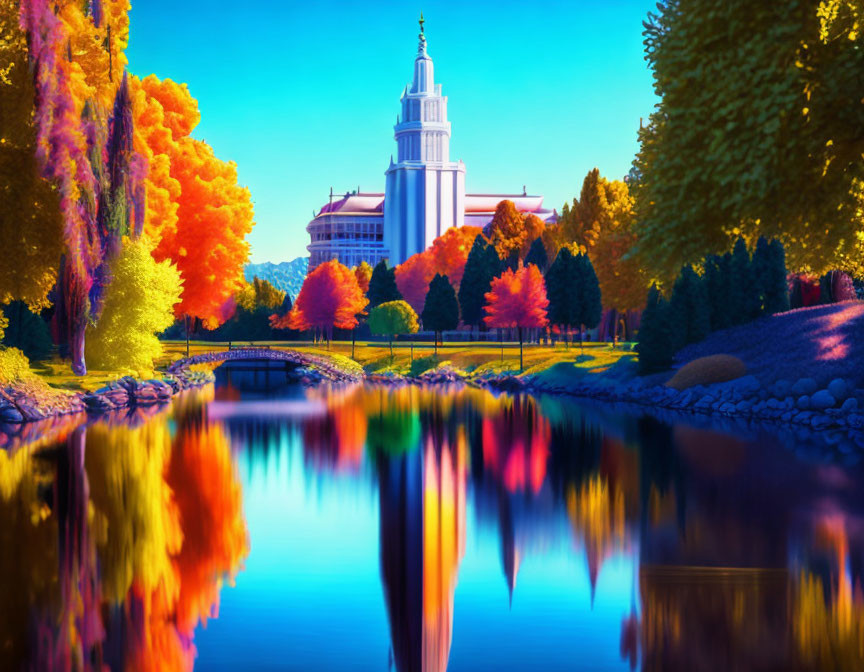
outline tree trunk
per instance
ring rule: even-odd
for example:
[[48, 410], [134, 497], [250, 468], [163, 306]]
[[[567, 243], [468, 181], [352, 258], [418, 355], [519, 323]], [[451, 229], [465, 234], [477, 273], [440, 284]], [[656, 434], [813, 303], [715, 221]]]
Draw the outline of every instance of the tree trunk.
[[438, 350], [438, 333], [436, 330], [433, 334], [434, 344], [434, 353], [436, 358], [437, 358]]
[[391, 366], [393, 362], [393, 354], [392, 339], [392, 335], [389, 340], [389, 345], [391, 361]]
[[184, 319], [185, 332], [186, 342], [186, 357], [188, 358], [190, 353], [189, 330], [189, 316], [185, 314]]
[[71, 337], [70, 352], [72, 362], [71, 366], [73, 373], [78, 376], [83, 376], [87, 374], [85, 358], [85, 327], [81, 327], [75, 326]]
[[352, 328], [352, 352], [351, 356], [353, 360], [355, 357], [355, 332], [356, 328]]
[[518, 328], [518, 333], [520, 349], [520, 371], [524, 370], [523, 355], [523, 329], [520, 325]]
[[413, 363], [413, 349], [414, 343], [412, 339], [410, 342], [410, 362]]
[[579, 325], [579, 329], [580, 349], [582, 354], [584, 354], [583, 330], [583, 325], [581, 324]]
[[504, 346], [503, 333], [503, 329], [499, 328], [499, 337], [501, 349], [501, 361], [503, 364], [504, 358]]

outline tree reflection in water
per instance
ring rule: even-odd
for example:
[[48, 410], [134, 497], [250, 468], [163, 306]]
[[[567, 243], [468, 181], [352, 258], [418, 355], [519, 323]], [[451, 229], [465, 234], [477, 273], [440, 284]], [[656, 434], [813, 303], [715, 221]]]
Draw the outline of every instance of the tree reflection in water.
[[[460, 635], [479, 637], [484, 624], [459, 623], [456, 595], [476, 589], [464, 580], [471, 539], [493, 532], [499, 566], [484, 567], [499, 578], [504, 609], [518, 609], [521, 591], [531, 596], [533, 574], [517, 585], [520, 569], [561, 547], [584, 568], [590, 591], [584, 598], [589, 611], [602, 596], [604, 567], [633, 560], [630, 604], [617, 615], [614, 656], [623, 668], [651, 670], [799, 670], [864, 669], [864, 598], [862, 592], [864, 471], [858, 466], [801, 462], [771, 434], [746, 431], [730, 436], [680, 418], [674, 426], [651, 417], [554, 398], [498, 396], [474, 388], [368, 387], [292, 389], [289, 400], [256, 390], [255, 405], [246, 406], [247, 393], [227, 383], [216, 392], [224, 416], [207, 413], [214, 390], [178, 397], [169, 410], [150, 409], [83, 424], [79, 419], [51, 425], [49, 438], [22, 449], [22, 438], [4, 438], [0, 459], [0, 564], [0, 669], [191, 670], [195, 661], [195, 627], [217, 616], [222, 584], [238, 573], [250, 549], [235, 458], [241, 451], [252, 468], [266, 469], [271, 457], [296, 440], [303, 457], [294, 467], [336, 483], [358, 483], [376, 489], [381, 596], [388, 620], [392, 668], [405, 672], [471, 668], [457, 652]], [[526, 631], [523, 655], [512, 660], [512, 670], [544, 664]], [[537, 629], [553, 625], [536, 613]]]
[[206, 393], [193, 393], [177, 400], [171, 414], [151, 413], [72, 427], [62, 442], [36, 453], [25, 447], [12, 454], [0, 453], [0, 537], [4, 540], [0, 584], [0, 642], [0, 668], [43, 670], [192, 670], [195, 654], [193, 638], [196, 625], [217, 614], [221, 582], [236, 575], [249, 548], [241, 506], [242, 500], [228, 441], [221, 427], [205, 421]]

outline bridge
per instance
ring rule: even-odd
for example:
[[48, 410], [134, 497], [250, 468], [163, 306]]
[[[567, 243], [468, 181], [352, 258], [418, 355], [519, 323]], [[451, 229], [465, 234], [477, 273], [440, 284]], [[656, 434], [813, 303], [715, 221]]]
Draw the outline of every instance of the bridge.
[[331, 358], [289, 349], [274, 349], [263, 347], [234, 347], [227, 350], [202, 353], [180, 359], [167, 368], [169, 373], [177, 373], [183, 369], [196, 364], [209, 363], [220, 363], [235, 361], [271, 361], [284, 362], [300, 367], [306, 367], [314, 370], [321, 374], [325, 379], [335, 382], [357, 382], [363, 378], [362, 368], [352, 361], [353, 366], [340, 366]]

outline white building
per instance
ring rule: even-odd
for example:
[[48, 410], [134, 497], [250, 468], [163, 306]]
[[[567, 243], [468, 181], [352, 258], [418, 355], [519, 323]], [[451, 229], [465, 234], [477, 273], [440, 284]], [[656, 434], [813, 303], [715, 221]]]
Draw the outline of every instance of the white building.
[[543, 209], [543, 196], [529, 196], [524, 189], [522, 194], [465, 194], [465, 163], [450, 161], [449, 148], [451, 129], [447, 116], [447, 97], [441, 94], [441, 84], [435, 84], [433, 63], [427, 52], [421, 14], [418, 51], [415, 59], [413, 81], [404, 89], [401, 99], [401, 111], [394, 129], [397, 146], [397, 162], [392, 159], [386, 172], [385, 194], [350, 192], [335, 200], [331, 190], [330, 202], [324, 206], [307, 226], [310, 237], [310, 270], [322, 262], [335, 258], [349, 267], [365, 260], [372, 265], [387, 257], [394, 266], [426, 248], [450, 227], [466, 224], [483, 227], [491, 220], [497, 205], [501, 200], [512, 200], [520, 211], [537, 215], [546, 221], [555, 221], [556, 212]]

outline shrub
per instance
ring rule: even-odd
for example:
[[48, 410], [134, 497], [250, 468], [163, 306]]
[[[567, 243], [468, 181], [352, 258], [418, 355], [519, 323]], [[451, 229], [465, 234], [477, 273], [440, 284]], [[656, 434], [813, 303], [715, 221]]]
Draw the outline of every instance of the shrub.
[[111, 266], [111, 281], [106, 289], [102, 314], [96, 326], [88, 329], [86, 344], [86, 360], [96, 368], [112, 370], [131, 370], [144, 373], [152, 371], [154, 360], [162, 354], [161, 346], [156, 335], [171, 326], [173, 319], [173, 306], [181, 300], [181, 281], [176, 267], [168, 261], [156, 262], [151, 255], [151, 243], [145, 238], [125, 242], [122, 250]]
[[717, 354], [693, 360], [682, 366], [666, 384], [667, 386], [680, 391], [698, 385], [709, 385], [733, 380], [745, 376], [747, 369], [743, 361], [736, 357], [724, 354]]

